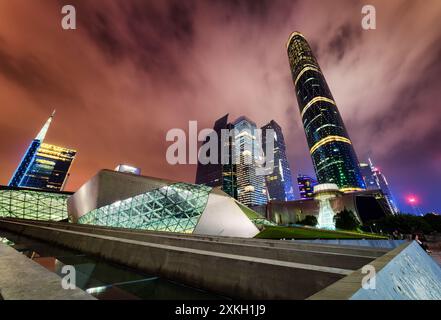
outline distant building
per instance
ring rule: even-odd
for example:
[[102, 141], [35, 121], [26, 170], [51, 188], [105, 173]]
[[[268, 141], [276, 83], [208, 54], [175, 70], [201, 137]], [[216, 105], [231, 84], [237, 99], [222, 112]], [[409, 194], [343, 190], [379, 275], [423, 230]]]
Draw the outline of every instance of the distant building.
[[42, 190], [59, 191], [63, 190], [69, 176], [69, 171], [76, 155], [75, 150], [44, 143], [43, 142], [55, 113], [54, 112], [45, 124], [37, 136], [31, 143], [21, 161], [10, 181], [8, 186], [15, 187], [21, 187]]
[[135, 174], [136, 175], [140, 175], [141, 173], [141, 169], [139, 168], [124, 164], [119, 164], [115, 169], [115, 171], [119, 172]]
[[362, 173], [366, 186], [367, 190], [381, 190], [383, 193], [390, 207], [391, 211], [395, 214], [400, 213], [393, 195], [391, 191], [387, 180], [384, 174], [376, 167], [375, 167], [372, 162], [370, 158], [368, 164], [364, 163], [360, 163], [360, 169]]
[[[231, 157], [233, 153], [231, 152], [235, 142], [233, 137], [229, 137], [227, 146], [222, 146], [222, 130], [230, 130], [234, 127], [228, 121], [228, 114], [227, 114], [216, 121], [212, 130], [216, 133], [216, 136], [212, 135], [208, 135], [202, 145], [204, 145], [210, 142], [210, 139], [217, 139], [218, 152], [217, 163], [202, 164], [199, 160], [198, 162], [195, 183], [204, 185], [221, 189], [232, 197], [237, 198], [236, 173], [236, 167]], [[222, 148], [226, 147], [229, 151], [227, 161], [222, 161]], [[210, 157], [209, 152], [206, 157]]]
[[[229, 122], [228, 114], [216, 121], [213, 130], [215, 134], [209, 134], [203, 143], [201, 149], [207, 144], [211, 143], [213, 139], [217, 139], [218, 152], [217, 159], [218, 163], [203, 164], [199, 158], [196, 176], [196, 184], [202, 184], [212, 187], [219, 188], [245, 205], [253, 207], [265, 204], [269, 199], [276, 200], [291, 201], [295, 199], [290, 167], [286, 155], [286, 147], [281, 127], [273, 120], [261, 128], [263, 133], [260, 137], [256, 123], [243, 115], [233, 122]], [[265, 132], [270, 129], [274, 130], [273, 164], [265, 163], [267, 170], [263, 168], [266, 146], [266, 136]], [[211, 157], [208, 151], [207, 157]], [[271, 171], [267, 168], [275, 168]]]
[[271, 201], [267, 205], [254, 209], [260, 212], [265, 212], [267, 219], [281, 225], [287, 225], [296, 224], [307, 216], [315, 216], [318, 221], [318, 227], [329, 229], [333, 229], [333, 217], [344, 209], [351, 210], [362, 224], [374, 220], [393, 214], [383, 193], [379, 190], [370, 190], [348, 193], [344, 193], [338, 190], [335, 184], [323, 184], [316, 186], [316, 190], [312, 199], [305, 200], [285, 201]]
[[267, 135], [265, 134], [268, 129], [274, 130], [275, 135], [274, 137], [273, 166], [274, 170], [269, 174], [265, 176], [268, 193], [270, 200], [291, 201], [295, 199], [294, 194], [291, 171], [286, 154], [286, 147], [281, 127], [273, 119], [269, 123], [262, 127], [262, 148], [265, 153], [266, 151], [266, 141]]
[[390, 189], [389, 184], [385, 176], [378, 168], [373, 166], [371, 162], [372, 168], [372, 170], [378, 186], [385, 196], [390, 206], [392, 211], [395, 213], [399, 213], [399, 210], [397, 206], [396, 201]]
[[371, 168], [371, 165], [367, 163], [360, 163], [360, 170], [366, 185], [366, 189], [369, 190], [374, 190], [379, 189], [379, 188], [376, 181], [375, 176]]
[[317, 181], [313, 178], [307, 175], [303, 175], [299, 174], [297, 178], [298, 185], [300, 196], [300, 198], [304, 200], [313, 198], [314, 186], [317, 185]]

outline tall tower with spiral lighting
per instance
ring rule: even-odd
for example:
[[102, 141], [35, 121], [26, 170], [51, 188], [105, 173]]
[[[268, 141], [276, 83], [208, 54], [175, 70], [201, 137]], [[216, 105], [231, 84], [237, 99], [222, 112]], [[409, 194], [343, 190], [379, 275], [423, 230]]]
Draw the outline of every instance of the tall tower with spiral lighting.
[[294, 32], [290, 35], [287, 45], [287, 49], [292, 76], [302, 120], [309, 148], [318, 181], [320, 184], [329, 183], [336, 184], [342, 192], [362, 191], [366, 188], [359, 167], [359, 163], [352, 144], [334, 99], [327, 84], [322, 71], [305, 37], [300, 32]]

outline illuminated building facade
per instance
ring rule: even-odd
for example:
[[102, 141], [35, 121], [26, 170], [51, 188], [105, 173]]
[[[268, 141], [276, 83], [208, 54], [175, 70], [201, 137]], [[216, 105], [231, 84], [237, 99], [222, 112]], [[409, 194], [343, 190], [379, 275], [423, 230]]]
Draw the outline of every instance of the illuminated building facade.
[[[224, 157], [226, 157], [222, 163], [222, 190], [226, 193], [232, 197], [236, 199], [238, 198], [237, 181], [237, 173], [236, 175], [237, 169], [236, 164], [233, 160], [233, 156], [235, 151], [235, 139], [233, 135], [229, 134], [226, 140], [224, 145], [222, 147], [228, 151]], [[225, 128], [231, 132], [234, 130], [234, 126], [229, 122]]]
[[364, 180], [366, 186], [366, 190], [375, 190], [379, 189], [374, 173], [372, 170], [371, 165], [367, 163], [360, 163], [360, 170]]
[[274, 131], [274, 140], [273, 161], [272, 168], [274, 168], [272, 172], [265, 177], [269, 200], [291, 201], [295, 199], [294, 194], [291, 171], [286, 154], [286, 147], [284, 138], [281, 127], [273, 120], [269, 122], [269, 123], [262, 127], [262, 147], [265, 153], [266, 151], [266, 139], [271, 137], [265, 134], [266, 130], [270, 129]]
[[311, 199], [313, 198], [314, 188], [315, 185], [317, 185], [317, 181], [313, 178], [307, 175], [298, 175], [297, 179], [300, 196], [301, 200]]
[[9, 186], [52, 191], [59, 191], [63, 190], [68, 177], [71, 166], [76, 154], [75, 150], [65, 148], [45, 143], [43, 143], [48, 130], [54, 116], [53, 113], [35, 139], [32, 141], [19, 165], [10, 181]]
[[69, 220], [74, 223], [136, 229], [222, 236], [253, 237], [259, 232], [258, 225], [267, 224], [272, 224], [263, 217], [240, 203], [220, 190], [203, 185], [198, 185], [172, 181], [107, 170], [101, 170], [99, 173], [77, 190], [67, 201]]
[[67, 200], [73, 193], [65, 192], [61, 192], [45, 191], [23, 188], [0, 186], [0, 218], [13, 218], [46, 221], [62, 221], [68, 219]]
[[263, 155], [262, 147], [256, 132], [257, 128], [255, 123], [246, 117], [242, 116], [237, 119], [233, 124], [235, 131], [235, 145], [236, 151], [235, 155], [237, 187], [238, 200], [242, 203], [248, 206], [256, 206], [266, 204], [268, 200], [267, 191], [264, 174], [259, 174], [258, 170], [261, 166]]
[[376, 189], [377, 189], [381, 190], [385, 197], [387, 201], [392, 212], [395, 214], [400, 213], [393, 195], [390, 189], [389, 184], [385, 176], [380, 170], [379, 168], [374, 166], [370, 158], [369, 160], [369, 165], [371, 169], [374, 180], [377, 187]]
[[304, 219], [308, 216], [315, 216], [319, 223], [318, 227], [327, 228], [332, 228], [333, 216], [345, 209], [352, 211], [363, 224], [371, 221], [380, 219], [393, 214], [383, 193], [379, 190], [367, 190], [349, 193], [342, 193], [337, 187], [333, 188], [334, 184], [325, 184], [321, 185], [317, 185], [312, 199], [304, 200], [297, 200], [288, 202], [284, 201], [270, 201], [264, 209], [258, 208], [260, 212], [264, 211], [268, 220], [270, 220], [280, 225], [287, 225], [296, 224]]
[[348, 192], [365, 190], [365, 185], [360, 171], [357, 157], [346, 129], [333, 97], [318, 63], [306, 39], [299, 32], [293, 32], [290, 37], [287, 46], [289, 61], [303, 124], [317, 178], [319, 183], [335, 183], [341, 191]]

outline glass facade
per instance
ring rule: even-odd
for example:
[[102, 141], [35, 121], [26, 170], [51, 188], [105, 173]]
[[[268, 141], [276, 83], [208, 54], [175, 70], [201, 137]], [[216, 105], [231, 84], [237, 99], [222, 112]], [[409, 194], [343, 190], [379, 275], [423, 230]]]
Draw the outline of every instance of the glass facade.
[[299, 32], [293, 32], [290, 37], [287, 46], [288, 55], [294, 84], [303, 124], [317, 178], [320, 183], [335, 183], [344, 192], [365, 190], [365, 185], [360, 171], [357, 157], [335, 102], [318, 63], [306, 39]]
[[5, 218], [13, 218], [48, 221], [59, 221], [68, 219], [67, 204], [67, 199], [72, 193], [62, 193], [38, 191], [19, 188], [7, 187], [0, 186], [0, 217]]
[[271, 122], [262, 127], [262, 147], [265, 153], [266, 151], [266, 143], [267, 135], [265, 134], [268, 129], [274, 130], [275, 135], [274, 138], [273, 163], [273, 172], [265, 177], [268, 194], [270, 200], [291, 201], [295, 199], [294, 194], [291, 171], [286, 154], [286, 147], [281, 127], [273, 119]]
[[262, 147], [256, 133], [256, 124], [247, 118], [245, 117], [239, 117], [234, 123], [235, 135], [235, 147], [237, 151], [234, 156], [237, 170], [236, 174], [237, 180], [237, 187], [238, 201], [248, 206], [256, 206], [266, 204], [268, 201], [266, 184], [265, 179], [265, 175], [259, 175], [256, 170], [262, 166], [260, 164], [263, 159], [263, 154]]
[[13, 187], [17, 187], [22, 186], [22, 182], [23, 180], [26, 176], [27, 172], [31, 166], [34, 161], [35, 156], [41, 144], [41, 141], [37, 139], [34, 139], [31, 143], [21, 161], [19, 165], [13, 175], [9, 183], [9, 186]]
[[[217, 163], [212, 163], [202, 164], [199, 160], [198, 163], [195, 182], [197, 184], [203, 184], [212, 187], [220, 187], [224, 192], [237, 199], [236, 170], [235, 164], [231, 157], [234, 147], [234, 138], [229, 135], [227, 145], [222, 145], [222, 130], [232, 130], [233, 126], [228, 121], [228, 114], [216, 121], [213, 130], [217, 135], [207, 136], [203, 144], [204, 145], [210, 142], [210, 139], [217, 139], [218, 151]], [[227, 159], [222, 159], [222, 148], [229, 151]], [[210, 157], [209, 151], [206, 157]]]
[[30, 145], [9, 183], [10, 187], [19, 187], [52, 191], [62, 191], [69, 175], [69, 171], [76, 154], [75, 150], [65, 148], [43, 143], [44, 140], [55, 113], [47, 120], [45, 124], [37, 136]]
[[114, 203], [94, 210], [81, 217], [78, 222], [82, 224], [86, 224], [157, 231], [162, 231], [188, 233], [192, 233], [200, 217], [206, 207], [209, 195], [213, 188], [202, 185], [194, 185], [183, 183], [175, 183], [123, 200]]
[[76, 154], [75, 150], [65, 148], [43, 143], [39, 148], [28, 168], [19, 185], [20, 187], [24, 187], [43, 190], [47, 190], [62, 191], [69, 175], [69, 171]]
[[385, 199], [386, 199], [392, 213], [396, 214], [399, 213], [399, 209], [397, 206], [396, 201], [390, 189], [389, 184], [385, 176], [381, 171], [381, 170], [373, 165], [370, 159], [369, 160], [370, 166], [377, 185], [384, 195]]
[[363, 178], [365, 182], [366, 188], [368, 190], [378, 190], [379, 188], [376, 181], [374, 174], [370, 165], [371, 164], [364, 163], [360, 163], [360, 170], [362, 174]]

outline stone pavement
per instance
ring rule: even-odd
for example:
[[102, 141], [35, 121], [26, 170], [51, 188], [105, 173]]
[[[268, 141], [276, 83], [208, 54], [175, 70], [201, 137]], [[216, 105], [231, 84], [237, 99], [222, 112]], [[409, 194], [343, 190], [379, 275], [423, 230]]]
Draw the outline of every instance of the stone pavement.
[[61, 285], [61, 278], [57, 275], [49, 271], [43, 267], [7, 245], [0, 243], [0, 299], [9, 300], [95, 300], [95, 298], [80, 289], [68, 290], [63, 289]]

